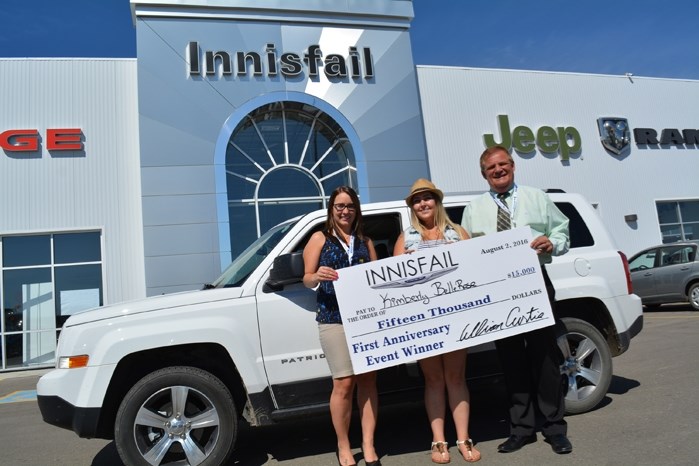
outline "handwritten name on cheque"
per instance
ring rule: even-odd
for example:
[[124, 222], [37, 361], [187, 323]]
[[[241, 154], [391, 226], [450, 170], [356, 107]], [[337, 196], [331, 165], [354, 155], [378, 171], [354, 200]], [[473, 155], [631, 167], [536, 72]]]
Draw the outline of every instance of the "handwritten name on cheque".
[[480, 344], [555, 324], [537, 256], [530, 246], [531, 231], [527, 226], [498, 233], [405, 254], [340, 270], [335, 286], [349, 349], [355, 373], [362, 373], [408, 362]]

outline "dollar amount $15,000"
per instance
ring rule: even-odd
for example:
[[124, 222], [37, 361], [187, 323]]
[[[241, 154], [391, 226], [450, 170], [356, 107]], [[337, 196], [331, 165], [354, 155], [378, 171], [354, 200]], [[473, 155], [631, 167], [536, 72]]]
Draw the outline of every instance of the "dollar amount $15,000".
[[536, 273], [536, 269], [533, 267], [525, 267], [527, 268], [518, 269], [507, 273], [507, 277], [511, 279], [512, 278], [516, 278]]

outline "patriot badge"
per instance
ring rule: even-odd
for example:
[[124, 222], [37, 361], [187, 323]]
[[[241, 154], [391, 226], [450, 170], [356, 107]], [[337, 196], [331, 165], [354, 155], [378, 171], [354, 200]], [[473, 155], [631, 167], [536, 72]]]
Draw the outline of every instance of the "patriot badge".
[[630, 140], [630, 132], [628, 123], [625, 118], [607, 117], [603, 117], [597, 119], [601, 142], [606, 149], [618, 155], [619, 155], [629, 146]]

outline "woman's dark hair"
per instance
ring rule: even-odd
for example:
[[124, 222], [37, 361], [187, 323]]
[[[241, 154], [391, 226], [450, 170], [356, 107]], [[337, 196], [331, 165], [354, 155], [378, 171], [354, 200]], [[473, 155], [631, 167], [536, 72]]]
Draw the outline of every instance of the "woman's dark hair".
[[335, 223], [333, 215], [333, 211], [336, 197], [341, 193], [347, 194], [350, 198], [355, 207], [355, 217], [352, 225], [352, 229], [356, 237], [363, 239], [363, 228], [361, 206], [358, 196], [354, 189], [348, 186], [340, 186], [331, 193], [328, 203], [327, 210], [327, 214], [324, 231], [326, 236], [333, 236], [335, 233]]

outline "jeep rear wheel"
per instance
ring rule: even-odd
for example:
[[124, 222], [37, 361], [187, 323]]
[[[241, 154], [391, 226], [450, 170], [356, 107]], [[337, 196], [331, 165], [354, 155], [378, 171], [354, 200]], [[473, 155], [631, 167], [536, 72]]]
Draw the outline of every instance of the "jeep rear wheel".
[[562, 322], [566, 332], [558, 336], [558, 343], [565, 359], [561, 367], [561, 373], [567, 378], [568, 390], [565, 399], [566, 414], [576, 414], [589, 411], [596, 407], [606, 394], [610, 384], [612, 375], [612, 363], [610, 351], [605, 340], [597, 329], [586, 321], [574, 318], [562, 318]]
[[126, 465], [153, 465], [182, 464], [208, 466], [223, 464], [232, 450], [237, 432], [237, 417], [233, 399], [227, 387], [217, 378], [208, 372], [192, 367], [169, 367], [151, 373], [134, 385], [124, 398], [117, 413], [115, 427], [115, 441], [118, 452]]

